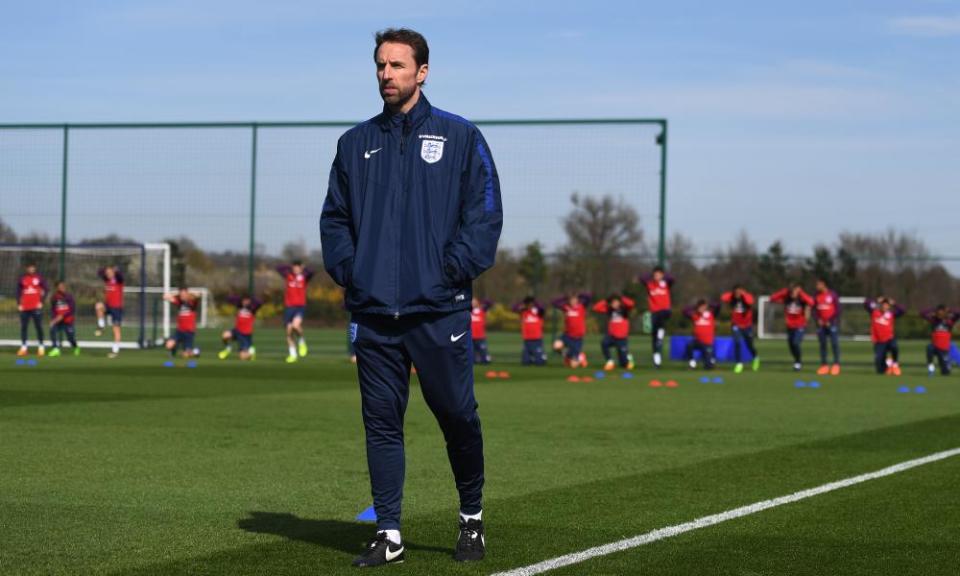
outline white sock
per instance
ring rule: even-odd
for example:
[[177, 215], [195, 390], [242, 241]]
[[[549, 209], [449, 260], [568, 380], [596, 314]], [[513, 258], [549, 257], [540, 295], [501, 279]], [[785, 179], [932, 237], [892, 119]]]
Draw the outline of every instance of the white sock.
[[115, 354], [119, 353], [119, 346], [116, 344], [115, 343], [112, 347], [112, 352]]
[[471, 514], [466, 514], [461, 511], [460, 514], [460, 518], [465, 522], [471, 520], [482, 520], [482, 510], [475, 514], [469, 515]]
[[39, 351], [42, 352], [44, 351], [44, 347], [43, 345], [39, 345], [38, 348]]
[[393, 529], [386, 530], [381, 530], [377, 533], [385, 533], [388, 540], [396, 544], [400, 544], [402, 543], [400, 531]]
[[105, 328], [105, 319], [103, 318], [98, 318], [97, 323], [98, 327], [102, 329]]
[[289, 356], [296, 356], [297, 354], [296, 348], [294, 346], [290, 346], [288, 350], [289, 352]]

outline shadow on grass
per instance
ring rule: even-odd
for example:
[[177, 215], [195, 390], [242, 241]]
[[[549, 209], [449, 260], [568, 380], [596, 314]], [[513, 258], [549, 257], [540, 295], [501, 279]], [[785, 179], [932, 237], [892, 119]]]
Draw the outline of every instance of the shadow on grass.
[[[246, 532], [277, 535], [288, 539], [312, 544], [352, 554], [361, 552], [364, 545], [374, 536], [375, 528], [372, 524], [366, 524], [336, 520], [305, 519], [289, 513], [260, 512], [254, 511], [248, 513], [248, 517], [239, 520], [237, 526]], [[426, 546], [404, 539], [404, 546], [412, 550], [417, 550], [453, 554], [454, 549], [434, 546]]]

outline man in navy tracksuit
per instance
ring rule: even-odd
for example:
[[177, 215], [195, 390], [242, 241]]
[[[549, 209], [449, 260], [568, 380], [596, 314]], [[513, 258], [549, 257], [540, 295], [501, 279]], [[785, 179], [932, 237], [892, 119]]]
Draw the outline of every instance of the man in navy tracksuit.
[[472, 280], [493, 265], [502, 224], [502, 209], [497, 171], [480, 130], [462, 118], [432, 107], [420, 90], [428, 72], [428, 47], [422, 35], [407, 29], [389, 29], [377, 34], [374, 54], [380, 90], [385, 105], [382, 113], [346, 132], [339, 141], [320, 222], [324, 264], [331, 277], [346, 290], [346, 306], [352, 315], [350, 334], [357, 356], [369, 472], [378, 527], [377, 536], [354, 562], [355, 566], [375, 566], [403, 560], [400, 517], [404, 470], [403, 420], [408, 397], [411, 364], [416, 367], [425, 400], [441, 427], [460, 500], [460, 533], [455, 554], [456, 560], [478, 560], [484, 556], [482, 513], [483, 461], [482, 436], [473, 389], [471, 320]]

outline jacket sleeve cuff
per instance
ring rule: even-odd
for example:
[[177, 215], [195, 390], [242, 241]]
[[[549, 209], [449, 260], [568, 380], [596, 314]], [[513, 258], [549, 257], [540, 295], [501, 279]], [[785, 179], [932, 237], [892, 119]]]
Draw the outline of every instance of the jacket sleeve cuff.
[[462, 275], [455, 259], [448, 256], [444, 261], [444, 267], [443, 272], [445, 280], [447, 281], [449, 285], [454, 286], [459, 285], [462, 281]]
[[354, 260], [352, 258], [348, 258], [335, 267], [333, 278], [336, 283], [343, 287], [349, 287], [352, 281], [352, 273]]

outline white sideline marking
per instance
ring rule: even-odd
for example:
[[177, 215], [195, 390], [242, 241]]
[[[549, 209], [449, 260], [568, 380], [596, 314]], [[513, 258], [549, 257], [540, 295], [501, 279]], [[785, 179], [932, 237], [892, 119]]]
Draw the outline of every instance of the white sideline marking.
[[496, 573], [490, 576], [531, 576], [555, 569], [579, 563], [594, 558], [626, 550], [685, 533], [749, 515], [782, 505], [792, 503], [836, 490], [901, 472], [916, 467], [960, 455], [960, 448], [955, 448], [890, 466], [883, 469], [837, 481], [772, 499], [758, 502], [684, 523], [659, 529], [626, 539], [558, 557], [524, 567]]

